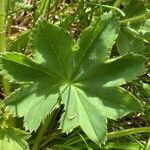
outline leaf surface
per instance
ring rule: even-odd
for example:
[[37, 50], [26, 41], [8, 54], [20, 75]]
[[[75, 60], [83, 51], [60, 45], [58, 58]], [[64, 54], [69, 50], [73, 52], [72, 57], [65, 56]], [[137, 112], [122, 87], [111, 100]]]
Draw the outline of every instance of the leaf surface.
[[111, 59], [105, 63], [98, 65], [90, 70], [90, 69], [86, 72], [84, 74], [84, 72], [80, 75], [79, 76], [77, 80], [78, 81], [87, 83], [87, 85], [101, 86], [106, 87], [119, 86], [125, 83], [137, 78], [137, 76], [143, 74], [145, 70], [144, 65], [145, 60], [146, 62], [146, 58], [142, 56], [134, 54], [128, 54], [112, 59]]
[[69, 34], [64, 31], [64, 30], [50, 24], [49, 24], [45, 21], [43, 22], [39, 22], [36, 26], [33, 31], [32, 37], [33, 53], [36, 61], [41, 62], [49, 69], [49, 71], [56, 75], [60, 76], [61, 73], [61, 77], [68, 78], [71, 73], [71, 71], [73, 68], [73, 59], [72, 61], [73, 56], [73, 52], [72, 52], [76, 46], [74, 41], [69, 35]]
[[18, 134], [20, 133], [16, 131], [18, 130], [14, 130], [13, 128], [7, 128], [9, 129], [5, 129], [5, 131], [1, 129], [0, 130], [0, 149], [3, 150], [29, 150], [29, 148], [27, 142], [24, 140], [23, 139], [22, 135]]
[[140, 75], [144, 73], [144, 62], [147, 60], [142, 56], [134, 54], [128, 54], [111, 59], [109, 57], [112, 48], [118, 35], [119, 24], [118, 23], [117, 18], [113, 17], [111, 13], [105, 13], [98, 22], [86, 29], [81, 35], [78, 43], [79, 48], [78, 51], [74, 51], [75, 43], [69, 35], [61, 29], [46, 22], [47, 21], [38, 22], [32, 32], [32, 38], [33, 52], [35, 61], [23, 55], [8, 53], [2, 56], [2, 63], [3, 73], [20, 82], [30, 82], [30, 84], [22, 87], [7, 97], [5, 101], [6, 106], [6, 110], [11, 112], [14, 116], [24, 116], [24, 124], [27, 130], [33, 131], [37, 129], [40, 124], [46, 117], [51, 112], [62, 104], [65, 108], [60, 120], [60, 127], [63, 132], [71, 132], [76, 127], [80, 126], [89, 138], [99, 145], [105, 141], [106, 137], [106, 132], [107, 118], [116, 119], [121, 117], [133, 111], [141, 111], [142, 107], [136, 98], [124, 89], [119, 87], [123, 84], [137, 78]]
[[148, 42], [150, 43], [150, 19], [147, 19], [140, 27], [138, 31], [141, 35], [142, 34], [141, 36]]
[[30, 31], [25, 31], [27, 32], [23, 32], [16, 40], [12, 41], [10, 46], [9, 47], [9, 51], [17, 51], [15, 52], [25, 51], [28, 45], [29, 41], [29, 39]]
[[48, 79], [52, 81], [54, 81], [56, 77], [48, 72], [46, 70], [42, 65], [32, 60], [28, 57], [24, 55], [17, 53], [13, 53], [9, 52], [11, 53], [4, 54], [2, 58], [1, 57], [1, 61], [3, 69], [0, 73], [6, 77], [4, 78], [6, 78], [13, 81], [24, 82], [39, 82], [44, 81]]
[[[103, 87], [92, 85], [90, 87], [84, 86], [81, 88], [84, 89], [87, 93], [88, 91], [89, 95], [97, 97], [97, 98], [99, 102], [99, 106], [100, 106], [99, 110], [101, 110], [101, 114], [106, 117], [111, 119], [115, 119], [115, 120], [122, 117], [131, 112], [137, 111], [141, 111], [142, 109], [142, 105], [138, 99], [136, 98], [130, 93], [124, 89], [119, 87]], [[136, 104], [136, 108], [135, 106]]]
[[6, 110], [8, 110], [13, 114], [16, 116], [20, 116], [20, 117], [24, 116], [24, 124], [26, 129], [32, 131], [37, 129], [40, 124], [46, 117], [46, 116], [56, 108], [58, 107], [58, 93], [57, 89], [52, 88], [50, 89], [47, 87], [38, 87], [38, 85], [33, 85], [29, 86], [26, 86], [19, 89], [7, 97], [5, 101], [6, 105], [7, 105]]
[[95, 62], [100, 62], [100, 63], [105, 61], [108, 60], [110, 55], [112, 46], [113, 46], [118, 35], [119, 28], [119, 24], [117, 18], [115, 17], [113, 17], [112, 13], [105, 13], [99, 20], [99, 21], [94, 24], [83, 31], [78, 41], [79, 49], [77, 52], [75, 59], [77, 64], [75, 65], [79, 66], [84, 64], [87, 62], [87, 68], [90, 64], [92, 68], [91, 62], [92, 64]]
[[87, 96], [86, 93], [77, 87], [73, 86], [68, 86], [68, 87], [65, 91], [62, 97], [63, 99], [62, 103], [65, 105], [65, 113], [64, 113], [60, 127], [61, 127], [63, 131], [68, 132], [69, 132], [75, 127], [79, 125], [82, 129], [95, 143], [100, 144], [100, 143], [105, 141], [106, 135], [106, 120], [105, 116], [103, 116], [101, 111], [100, 108], [99, 101], [94, 97]]
[[135, 32], [137, 33], [133, 33], [132, 30], [134, 29], [127, 27], [129, 28], [125, 27], [123, 27], [120, 29], [120, 33], [117, 39], [116, 44], [117, 42], [118, 51], [121, 55], [126, 54], [132, 52], [136, 53], [141, 54], [143, 53], [144, 45], [144, 43], [142, 39], [141, 40], [141, 35], [139, 35], [139, 34], [136, 30]]

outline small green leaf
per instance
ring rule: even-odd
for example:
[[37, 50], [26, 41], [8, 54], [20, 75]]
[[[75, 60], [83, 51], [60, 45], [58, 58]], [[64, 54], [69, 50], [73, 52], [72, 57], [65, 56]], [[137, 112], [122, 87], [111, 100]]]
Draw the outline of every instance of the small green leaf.
[[52, 81], [54, 81], [54, 80], [56, 77], [48, 72], [47, 71], [42, 65], [32, 60], [28, 57], [24, 55], [16, 53], [12, 53], [11, 52], [4, 54], [1, 59], [2, 67], [2, 71], [0, 73], [6, 78], [12, 81], [25, 82], [40, 82], [44, 81], [48, 79]]
[[98, 100], [94, 97], [91, 97], [88, 95], [83, 91], [75, 86], [68, 86], [64, 93], [62, 97], [63, 99], [62, 103], [65, 105], [65, 111], [63, 116], [62, 117], [62, 121], [60, 125], [61, 129], [66, 132], [70, 132], [73, 128], [79, 125], [82, 129], [89, 137], [92, 140], [96, 143], [100, 145], [101, 143], [105, 141], [106, 137], [106, 120], [105, 116], [103, 116], [100, 108], [100, 104]]
[[122, 88], [116, 87], [108, 87], [102, 88], [104, 87], [96, 86], [91, 84], [89, 87], [83, 86], [82, 89], [83, 89], [92, 95], [98, 96], [97, 97], [99, 101], [100, 109], [102, 114], [108, 118], [112, 119], [116, 119], [115, 120], [124, 116], [131, 112], [137, 111], [141, 111], [142, 109], [142, 105], [138, 99], [136, 98], [130, 93], [129, 92]]
[[88, 60], [93, 62], [88, 62], [87, 66], [96, 61], [96, 63], [98, 62], [102, 62], [107, 61], [110, 55], [112, 46], [113, 46], [118, 35], [119, 28], [119, 24], [117, 18], [115, 17], [113, 17], [112, 13], [105, 13], [100, 19], [99, 21], [94, 24], [83, 31], [78, 41], [79, 49], [77, 52], [76, 56], [75, 60], [76, 59], [77, 66], [80, 65]]
[[132, 52], [142, 54], [145, 52], [143, 51], [145, 46], [144, 42], [141, 38], [141, 37], [137, 31], [134, 31], [138, 33], [134, 34], [136, 33], [132, 33], [131, 28], [123, 27], [120, 30], [119, 36], [118, 36], [117, 40], [116, 44], [117, 42], [118, 51], [121, 55], [124, 54], [126, 54]]
[[146, 58], [142, 56], [134, 54], [128, 54], [112, 59], [111, 59], [105, 63], [102, 64], [95, 67], [90, 70], [87, 70], [87, 72], [83, 73], [78, 77], [77, 81], [86, 82], [87, 82], [87, 85], [100, 86], [106, 87], [119, 86], [125, 83], [137, 78], [138, 75], [142, 75], [143, 74], [145, 70], [144, 65], [145, 60], [146, 62]]
[[27, 31], [23, 33], [14, 41], [12, 41], [10, 46], [9, 47], [9, 51], [14, 51], [18, 52], [26, 50], [29, 40], [30, 31]]
[[64, 30], [50, 24], [47, 24], [49, 23], [45, 21], [43, 22], [38, 22], [33, 31], [32, 37], [33, 53], [36, 61], [41, 62], [49, 69], [49, 71], [56, 75], [60, 77], [60, 76], [64, 78], [69, 78], [73, 68], [73, 50], [75, 47], [75, 43], [73, 39], [69, 36], [69, 34], [64, 31]]
[[23, 138], [21, 134], [20, 136], [20, 131], [18, 130], [19, 131], [12, 129], [14, 128], [9, 128], [5, 129], [0, 129], [0, 149], [3, 150], [29, 150], [29, 148], [27, 142], [23, 140]]
[[24, 1], [22, 2], [16, 2], [15, 5], [20, 9], [24, 9], [22, 10], [26, 11], [32, 12], [34, 6], [26, 3]]
[[32, 131], [37, 129], [40, 124], [46, 117], [46, 116], [56, 108], [58, 107], [58, 93], [57, 88], [53, 88], [49, 89], [48, 87], [40, 87], [37, 85], [32, 85], [30, 86], [26, 86], [21, 88], [17, 90], [6, 98], [5, 102], [7, 106], [5, 110], [9, 110], [15, 116], [20, 116], [20, 117], [24, 116], [24, 124], [26, 129]]

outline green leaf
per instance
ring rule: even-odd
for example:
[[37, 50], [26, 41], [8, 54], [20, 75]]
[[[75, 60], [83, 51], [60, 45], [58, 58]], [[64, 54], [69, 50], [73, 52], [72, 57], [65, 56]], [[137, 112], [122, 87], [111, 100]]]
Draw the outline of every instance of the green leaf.
[[84, 86], [81, 88], [83, 89], [92, 95], [98, 96], [97, 97], [99, 102], [101, 113], [102, 114], [108, 118], [112, 119], [116, 119], [115, 120], [124, 116], [131, 112], [138, 111], [142, 110], [142, 106], [140, 102], [139, 102], [137, 98], [136, 98], [130, 93], [124, 89], [123, 88], [115, 87], [108, 87], [102, 88], [104, 87], [96, 86], [91, 84], [90, 87]]
[[[119, 28], [119, 24], [117, 18], [113, 17], [112, 13], [105, 13], [99, 20], [99, 21], [95, 23], [91, 26], [84, 30], [80, 37], [78, 41], [79, 49], [77, 52], [75, 60], [76, 60], [77, 66], [83, 64], [88, 60], [88, 61], [92, 61], [91, 63], [92, 63], [96, 61], [97, 62], [95, 63], [100, 62], [100, 63], [105, 61], [108, 60], [108, 59], [110, 55], [112, 46], [113, 46], [118, 35]], [[88, 67], [89, 63], [89, 62], [87, 64]]]
[[[51, 79], [53, 82], [56, 77], [53, 75], [47, 72], [47, 71], [41, 64], [36, 62], [32, 60], [28, 57], [24, 55], [16, 53], [10, 53], [12, 52], [5, 54], [4, 54], [1, 59], [2, 66], [3, 70], [0, 73], [6, 78], [10, 80], [16, 82], [14, 81], [23, 82], [40, 82], [44, 81], [48, 79]], [[16, 69], [11, 69], [14, 68]]]
[[9, 128], [5, 129], [0, 129], [0, 149], [3, 150], [29, 150], [28, 144], [27, 144], [25, 140], [24, 142], [22, 135], [20, 135], [20, 131], [18, 130], [19, 131], [12, 129], [14, 128]]
[[24, 9], [22, 10], [32, 12], [34, 6], [26, 3], [24, 1], [22, 2], [17, 2], [15, 3], [16, 7], [20, 8], [18, 9]]
[[30, 31], [27, 31], [23, 33], [14, 41], [12, 41], [10, 46], [9, 47], [9, 51], [14, 51], [18, 52], [26, 50], [29, 40]]
[[141, 35], [146, 41], [150, 42], [150, 19], [147, 19], [140, 27], [138, 30], [138, 31]]
[[48, 114], [52, 112], [54, 109], [58, 107], [58, 91], [56, 87], [54, 88], [48, 89], [51, 87], [41, 87], [35, 84], [36, 85], [26, 86], [25, 86], [17, 90], [6, 98], [5, 102], [7, 106], [5, 109], [11, 111], [9, 112], [15, 115], [13, 116], [17, 116], [21, 117], [24, 116], [24, 125], [26, 129], [31, 131], [36, 130], [42, 121], [44, 121], [44, 120]]
[[61, 119], [62, 119], [62, 121], [60, 125], [61, 129], [65, 132], [70, 132], [74, 127], [79, 126], [81, 127], [84, 132], [88, 135], [90, 139], [92, 139], [95, 143], [100, 144], [100, 143], [105, 141], [106, 135], [106, 117], [102, 115], [101, 109], [99, 104], [100, 104], [98, 100], [94, 97], [90, 97], [89, 95], [85, 95], [87, 94], [79, 88], [75, 86], [68, 86], [62, 96], [62, 102], [65, 106], [65, 111]]
[[[146, 7], [145, 7], [143, 2], [138, 0], [129, 0], [128, 4], [124, 7], [123, 11], [125, 12], [126, 16], [126, 18], [131, 18], [129, 17], [137, 16], [146, 12]], [[134, 9], [133, 7], [134, 5]]]
[[142, 75], [143, 74], [145, 70], [143, 62], [147, 59], [142, 56], [134, 54], [128, 54], [112, 59], [111, 59], [105, 63], [99, 65], [95, 67], [90, 70], [90, 69], [84, 73], [83, 73], [78, 77], [77, 81], [81, 81], [86, 83], [87, 85], [100, 86], [107, 87], [118, 86], [137, 78], [138, 75]]
[[144, 66], [146, 59], [142, 56], [134, 54], [127, 54], [113, 59], [109, 59], [111, 49], [117, 37], [119, 27], [117, 19], [110, 13], [105, 13], [98, 22], [84, 31], [80, 38], [78, 51], [74, 52], [75, 48], [73, 47], [76, 45], [70, 36], [60, 28], [49, 24], [45, 21], [41, 22], [41, 21], [36, 24], [32, 34], [32, 41], [34, 58], [37, 62], [34, 61], [26, 56], [14, 53], [9, 53], [2, 56], [2, 71], [3, 73], [20, 82], [30, 82], [30, 85], [24, 86], [8, 96], [5, 101], [6, 106], [6, 110], [11, 112], [15, 116], [24, 116], [24, 124], [26, 129], [32, 131], [37, 129], [40, 124], [46, 117], [51, 112], [62, 104], [65, 108], [60, 120], [60, 127], [63, 132], [71, 132], [76, 127], [80, 126], [89, 138], [99, 145], [106, 140], [106, 132], [107, 118], [116, 119], [121, 117], [133, 111], [141, 111], [141, 105], [135, 97], [119, 86], [131, 80], [135, 79], [145, 71]]
[[36, 61], [41, 62], [49, 69], [49, 71], [56, 75], [60, 77], [66, 78], [68, 79], [72, 71], [73, 67], [73, 59], [72, 61], [73, 56], [73, 52], [72, 52], [75, 47], [75, 43], [73, 39], [69, 36], [69, 34], [64, 31], [64, 30], [57, 27], [49, 24], [45, 21], [43, 22], [39, 22], [35, 27], [33, 31], [32, 39], [33, 51], [34, 56]]
[[126, 54], [132, 52], [136, 53], [143, 54], [144, 52], [145, 43], [144, 42], [141, 38], [141, 37], [137, 31], [134, 31], [138, 33], [133, 33], [131, 30], [131, 28], [123, 27], [122, 27], [120, 31], [119, 35], [117, 39], [117, 43], [116, 41], [117, 45], [118, 51], [121, 55]]
[[46, 4], [46, 0], [41, 0], [39, 5], [38, 8], [37, 8], [35, 13], [36, 17], [36, 18], [40, 18], [38, 17], [42, 14]]
[[126, 150], [126, 149], [131, 150], [135, 150], [142, 149], [141, 145], [138, 143], [118, 143], [110, 142], [104, 147], [107, 149], [113, 149]]
[[[126, 19], [130, 18], [130, 19], [144, 14], [148, 13], [148, 9], [146, 7], [146, 2], [141, 1], [137, 0], [128, 0], [127, 4], [125, 5], [124, 6], [123, 11], [126, 15], [125, 17]], [[134, 21], [136, 22], [131, 22], [131, 26], [135, 28], [133, 29], [139, 28], [141, 24], [142, 23], [146, 20], [146, 16], [145, 18]]]

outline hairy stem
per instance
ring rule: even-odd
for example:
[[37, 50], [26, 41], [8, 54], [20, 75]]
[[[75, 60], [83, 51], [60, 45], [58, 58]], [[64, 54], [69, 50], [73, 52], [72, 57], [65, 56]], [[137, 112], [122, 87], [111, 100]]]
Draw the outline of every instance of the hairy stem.
[[40, 148], [40, 144], [43, 137], [46, 133], [48, 129], [49, 125], [51, 130], [53, 129], [53, 125], [55, 124], [55, 120], [58, 113], [58, 110], [56, 110], [54, 111], [49, 115], [48, 116], [45, 121], [41, 128], [40, 129], [36, 137], [34, 144], [32, 148], [32, 150], [39, 150]]
[[120, 7], [121, 1], [123, 0], [116, 0], [116, 1], [113, 6], [116, 7]]
[[50, 11], [51, 0], [47, 0], [49, 1], [46, 1], [45, 9], [44, 10], [44, 14], [48, 14], [46, 16], [47, 21], [49, 19]]
[[5, 14], [6, 16], [5, 9], [5, 0], [1, 0], [0, 3], [0, 52], [5, 52], [6, 50], [6, 42], [5, 27]]
[[[6, 25], [7, 34], [6, 35], [7, 40], [8, 40], [11, 33], [11, 25], [12, 25], [12, 21], [13, 21], [13, 13], [14, 13], [14, 8], [15, 8], [15, 0], [12, 0], [7, 3], [7, 11], [8, 11], [8, 13], [6, 12], [7, 13], [7, 25]], [[11, 13], [10, 12], [11, 12]], [[10, 13], [10, 14], [9, 13]]]
[[123, 131], [110, 132], [108, 135], [108, 137], [109, 139], [122, 137], [125, 136], [133, 134], [144, 133], [144, 132], [147, 133], [145, 132], [149, 133], [150, 131], [150, 127], [143, 127], [139, 128], [127, 129], [121, 130]]
[[49, 15], [50, 11], [51, 0], [47, 0], [45, 3], [45, 5], [42, 16], [44, 17], [45, 15], [47, 20], [49, 19]]
[[[150, 133], [150, 127], [142, 127], [140, 128], [126, 129], [121, 130], [123, 131], [117, 131], [108, 133], [107, 137], [109, 138], [107, 139], [119, 138], [125, 136], [131, 136], [131, 134], [135, 134], [146, 133]], [[83, 140], [79, 138], [77, 140], [76, 137], [72, 139], [70, 140], [72, 141], [68, 140], [64, 145], [66, 144], [66, 146], [69, 142], [70, 145], [77, 144]], [[86, 137], [85, 140], [87, 140], [90, 138]], [[44, 143], [49, 143], [47, 141]]]
[[36, 21], [36, 0], [33, 0], [33, 22], [34, 20], [33, 25], [34, 25]]
[[[0, 0], [0, 52], [6, 52], [7, 45], [6, 44], [6, 37], [5, 22], [5, 15], [6, 17], [5, 7], [6, 3], [5, 2], [7, 1], [3, 0]], [[4, 94], [5, 96], [9, 95], [10, 91], [10, 87], [8, 81], [5, 79], [3, 79], [2, 83], [3, 81], [3, 88]]]
[[130, 18], [125, 19], [120, 21], [121, 24], [125, 24], [129, 22], [132, 23], [142, 20], [143, 20], [150, 17], [150, 12], [137, 16]]

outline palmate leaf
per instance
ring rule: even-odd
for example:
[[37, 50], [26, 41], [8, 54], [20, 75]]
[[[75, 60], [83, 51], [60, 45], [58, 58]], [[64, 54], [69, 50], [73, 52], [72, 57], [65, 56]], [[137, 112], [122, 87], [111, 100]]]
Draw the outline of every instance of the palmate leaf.
[[146, 59], [142, 56], [131, 54], [127, 54], [113, 59], [109, 59], [110, 52], [113, 45], [114, 44], [118, 34], [119, 25], [116, 18], [110, 13], [105, 13], [99, 20], [98, 22], [94, 24], [83, 32], [78, 43], [79, 50], [74, 52], [76, 46], [71, 37], [63, 30], [55, 26], [49, 24], [45, 21], [37, 23], [33, 31], [32, 36], [33, 52], [35, 61], [31, 60], [26, 56], [15, 53], [9, 53], [2, 55], [1, 61], [3, 69], [2, 74], [16, 80], [18, 82], [27, 82], [31, 84], [22, 87], [7, 97], [5, 101], [6, 105], [6, 110], [11, 112], [14, 116], [24, 116], [24, 124], [26, 129], [31, 131], [36, 130], [39, 125], [46, 117], [51, 112], [62, 104], [64, 105], [64, 111], [60, 120], [60, 127], [63, 132], [71, 132], [75, 127], [80, 126], [90, 139], [94, 141], [95, 143], [100, 144], [105, 141], [107, 132], [106, 133], [107, 118], [116, 119], [121, 117], [133, 111], [141, 111], [142, 107], [138, 101], [132, 94], [120, 87], [120, 85], [124, 84], [140, 75], [144, 72], [144, 62]]

